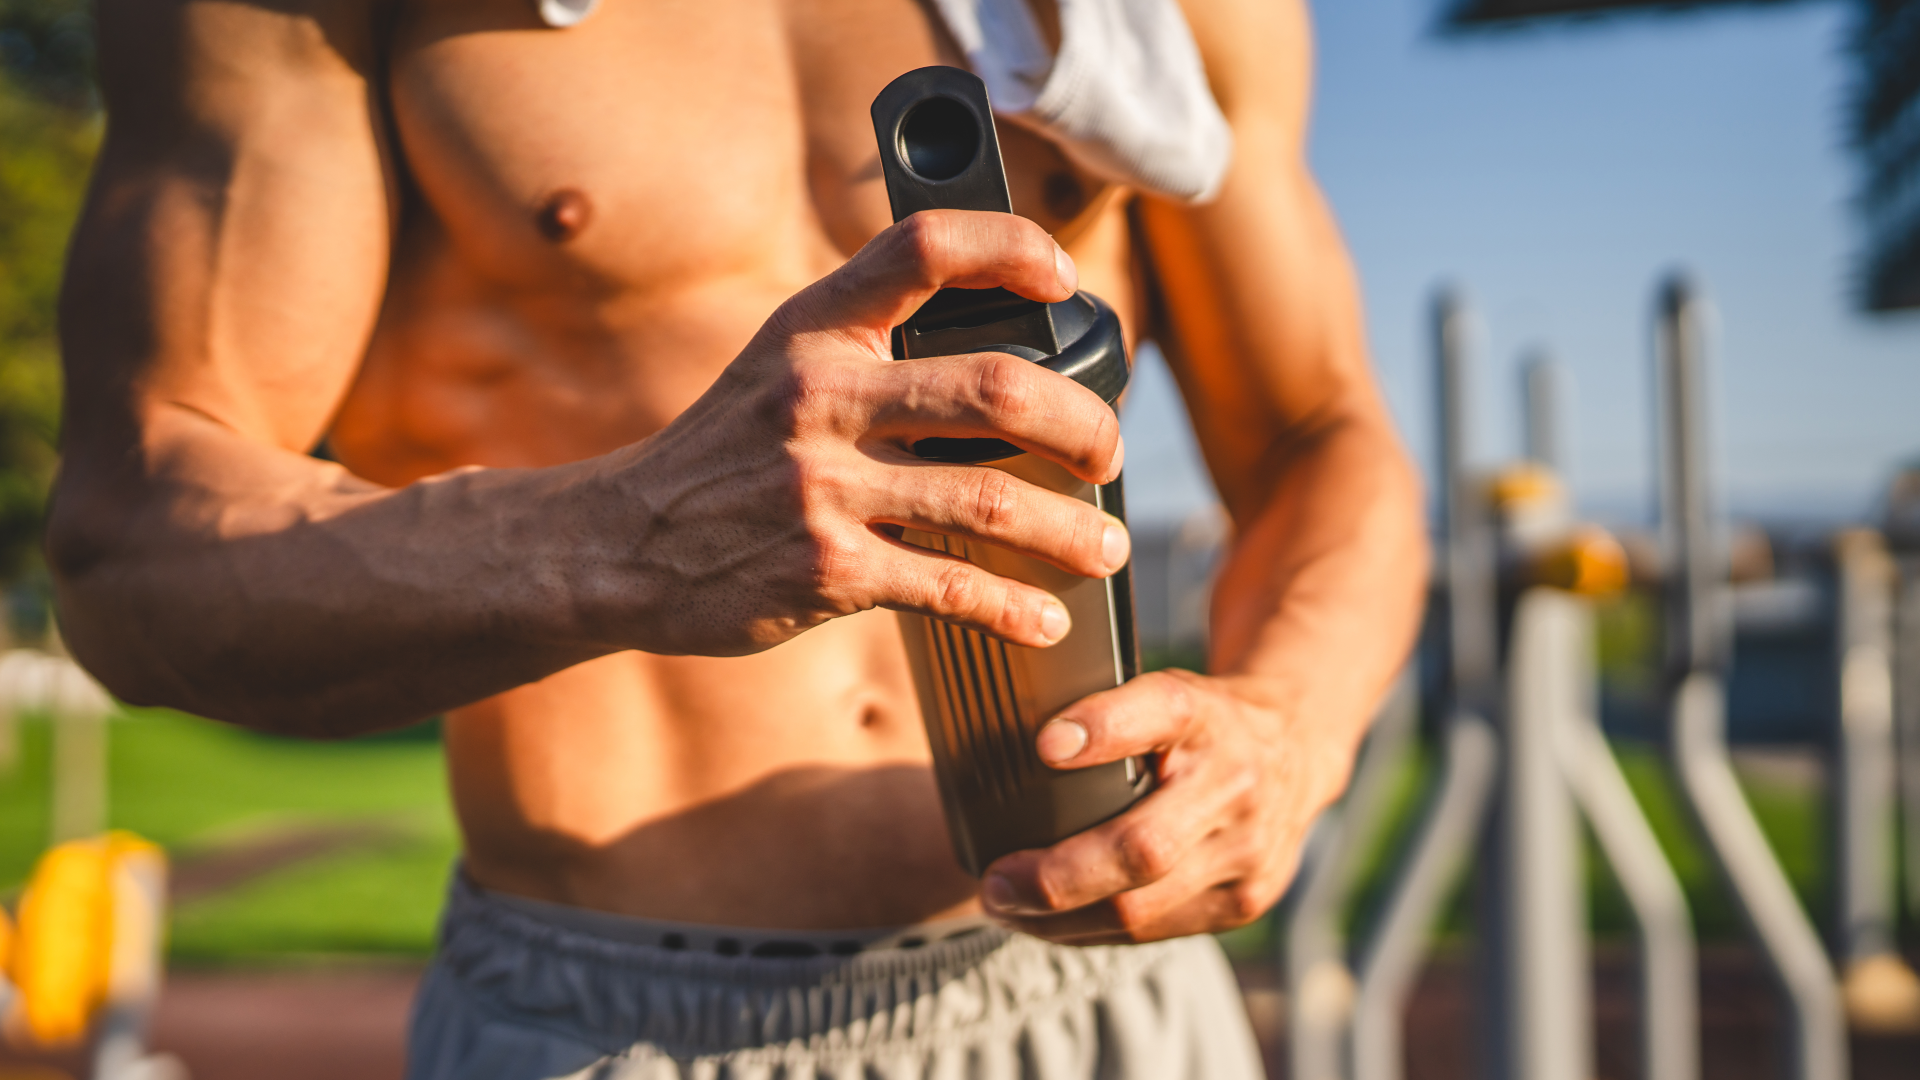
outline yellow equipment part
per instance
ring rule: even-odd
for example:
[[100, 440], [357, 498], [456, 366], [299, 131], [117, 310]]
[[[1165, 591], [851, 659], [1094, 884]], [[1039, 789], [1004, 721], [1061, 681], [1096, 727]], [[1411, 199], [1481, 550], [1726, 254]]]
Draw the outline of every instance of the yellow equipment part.
[[1581, 525], [1564, 538], [1536, 556], [1531, 569], [1534, 583], [1548, 585], [1583, 595], [1597, 597], [1610, 595], [1625, 589], [1629, 579], [1627, 555], [1623, 546], [1606, 530], [1594, 525]]
[[1508, 466], [1490, 480], [1488, 490], [1491, 503], [1497, 509], [1509, 512], [1517, 508], [1565, 498], [1564, 488], [1558, 476], [1551, 469], [1529, 462]]
[[106, 1001], [133, 1001], [152, 994], [158, 987], [160, 932], [164, 922], [165, 859], [157, 847], [129, 833], [118, 832], [59, 845], [42, 856], [20, 901], [19, 923], [7, 970], [17, 990], [17, 1024], [34, 1042], [48, 1046], [71, 1045], [84, 1035], [96, 1010]]

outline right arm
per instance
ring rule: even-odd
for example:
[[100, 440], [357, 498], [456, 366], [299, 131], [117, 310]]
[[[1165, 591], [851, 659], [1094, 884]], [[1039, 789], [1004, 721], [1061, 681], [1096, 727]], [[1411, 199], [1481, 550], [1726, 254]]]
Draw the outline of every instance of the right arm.
[[1038, 226], [1007, 215], [923, 214], [883, 233], [840, 269], [783, 304], [707, 394], [658, 435], [602, 457], [542, 470], [461, 469], [399, 488], [383, 488], [309, 456], [354, 377], [381, 302], [398, 200], [374, 82], [374, 15], [365, 0], [263, 6], [183, 0], [102, 0], [99, 17], [108, 135], [70, 259], [61, 317], [67, 379], [62, 462], [47, 533], [63, 632], [75, 656], [121, 697], [277, 731], [339, 736], [406, 723], [620, 649], [723, 655], [762, 650], [835, 616], [878, 606], [925, 613], [1033, 646], [1059, 638], [1064, 609], [1043, 592], [897, 541], [897, 525], [973, 537], [1037, 555], [1076, 573], [1105, 576], [1104, 515], [994, 470], [920, 463], [904, 447], [922, 435], [998, 435], [1058, 461], [1088, 481], [1119, 471], [1117, 422], [1092, 393], [1024, 361], [996, 354], [891, 362], [887, 333], [941, 285], [1004, 286], [1039, 300], [1064, 299], [1073, 270]]

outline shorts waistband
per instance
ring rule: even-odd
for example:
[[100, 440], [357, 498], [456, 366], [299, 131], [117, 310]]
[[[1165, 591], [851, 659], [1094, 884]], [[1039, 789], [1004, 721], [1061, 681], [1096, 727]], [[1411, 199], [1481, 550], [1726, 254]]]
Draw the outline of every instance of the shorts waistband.
[[799, 959], [826, 956], [842, 957], [885, 950], [912, 950], [994, 929], [994, 924], [983, 915], [966, 916], [897, 927], [862, 928], [820, 931], [722, 926], [619, 915], [487, 890], [468, 881], [466, 885], [484, 899], [552, 926], [610, 940], [692, 953], [708, 953], [725, 957]]
[[750, 955], [754, 932], [704, 927], [716, 942], [731, 938], [742, 947], [737, 955], [632, 940], [654, 933], [659, 924], [508, 898], [481, 890], [457, 873], [451, 886], [434, 975], [473, 1006], [520, 1024], [606, 1048], [609, 1052], [644, 1041], [679, 1057], [785, 1046], [858, 1048], [945, 1040], [1014, 1021], [1034, 1008], [1088, 995], [1156, 958], [1160, 947], [1065, 949], [988, 924], [955, 927], [943, 936], [932, 936], [946, 924], [933, 924], [848, 954]]

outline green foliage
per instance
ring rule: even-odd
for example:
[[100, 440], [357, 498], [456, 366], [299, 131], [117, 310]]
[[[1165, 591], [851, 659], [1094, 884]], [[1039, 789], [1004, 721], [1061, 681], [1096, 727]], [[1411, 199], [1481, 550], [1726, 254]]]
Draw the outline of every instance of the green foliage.
[[99, 123], [91, 114], [25, 93], [0, 67], [0, 579], [13, 579], [36, 561], [45, 500], [55, 465], [61, 391], [55, 318], [65, 247], [80, 205], [99, 136]]
[[91, 5], [83, 0], [0, 0], [0, 72], [44, 99], [75, 109], [89, 108], [94, 100], [95, 41]]

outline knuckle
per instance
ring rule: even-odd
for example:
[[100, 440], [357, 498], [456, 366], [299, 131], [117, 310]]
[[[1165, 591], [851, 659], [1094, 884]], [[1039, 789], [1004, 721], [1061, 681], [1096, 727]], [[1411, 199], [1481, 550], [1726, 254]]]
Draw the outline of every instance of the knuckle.
[[860, 396], [859, 374], [840, 364], [830, 363], [810, 363], [795, 366], [786, 378], [782, 401], [791, 429], [802, 430], [819, 425], [838, 427], [838, 420]]
[[968, 563], [953, 562], [942, 566], [936, 574], [933, 586], [933, 600], [936, 610], [949, 614], [964, 615], [971, 613], [978, 605], [980, 592], [975, 571]]
[[1169, 840], [1159, 829], [1144, 823], [1136, 823], [1119, 833], [1115, 841], [1115, 852], [1122, 868], [1130, 880], [1137, 882], [1155, 881], [1163, 877], [1171, 870], [1177, 854]]
[[896, 242], [900, 247], [902, 255], [908, 262], [924, 271], [936, 261], [946, 246], [947, 229], [943, 216], [933, 211], [922, 211], [911, 215], [896, 226]]
[[808, 452], [804, 447], [793, 451], [790, 466], [803, 529], [816, 536], [827, 526], [827, 522], [846, 508], [848, 494], [855, 486], [844, 464], [827, 455]]
[[1066, 891], [1054, 874], [1049, 873], [1043, 864], [1036, 872], [1032, 880], [1034, 898], [1042, 910], [1048, 912], [1057, 912], [1069, 909], [1070, 903]]
[[816, 532], [811, 540], [815, 585], [824, 593], [839, 595], [850, 591], [860, 583], [862, 560], [859, 546], [846, 537], [833, 532]]
[[1270, 904], [1265, 889], [1252, 882], [1242, 880], [1223, 887], [1223, 915], [1235, 927], [1247, 925], [1264, 915]]
[[1152, 674], [1160, 693], [1165, 696], [1168, 712], [1177, 717], [1185, 717], [1190, 715], [1193, 704], [1191, 683], [1173, 670], [1164, 670]]
[[1032, 378], [1033, 364], [1020, 358], [1004, 354], [993, 354], [982, 361], [979, 367], [975, 391], [981, 409], [991, 417], [1016, 418], [1024, 415], [1033, 407]]
[[1230, 799], [1240, 799], [1252, 793], [1260, 785], [1260, 771], [1254, 764], [1244, 761], [1236, 761], [1227, 767], [1220, 779], [1220, 789]]
[[1123, 892], [1113, 897], [1111, 902], [1116, 922], [1121, 933], [1134, 943], [1142, 943], [1147, 939], [1153, 916], [1150, 902], [1137, 892]]
[[976, 525], [984, 531], [997, 533], [1012, 523], [1018, 515], [1020, 492], [1018, 484], [1011, 476], [994, 469], [971, 470], [978, 475], [969, 478], [974, 488], [972, 493], [973, 513]]

